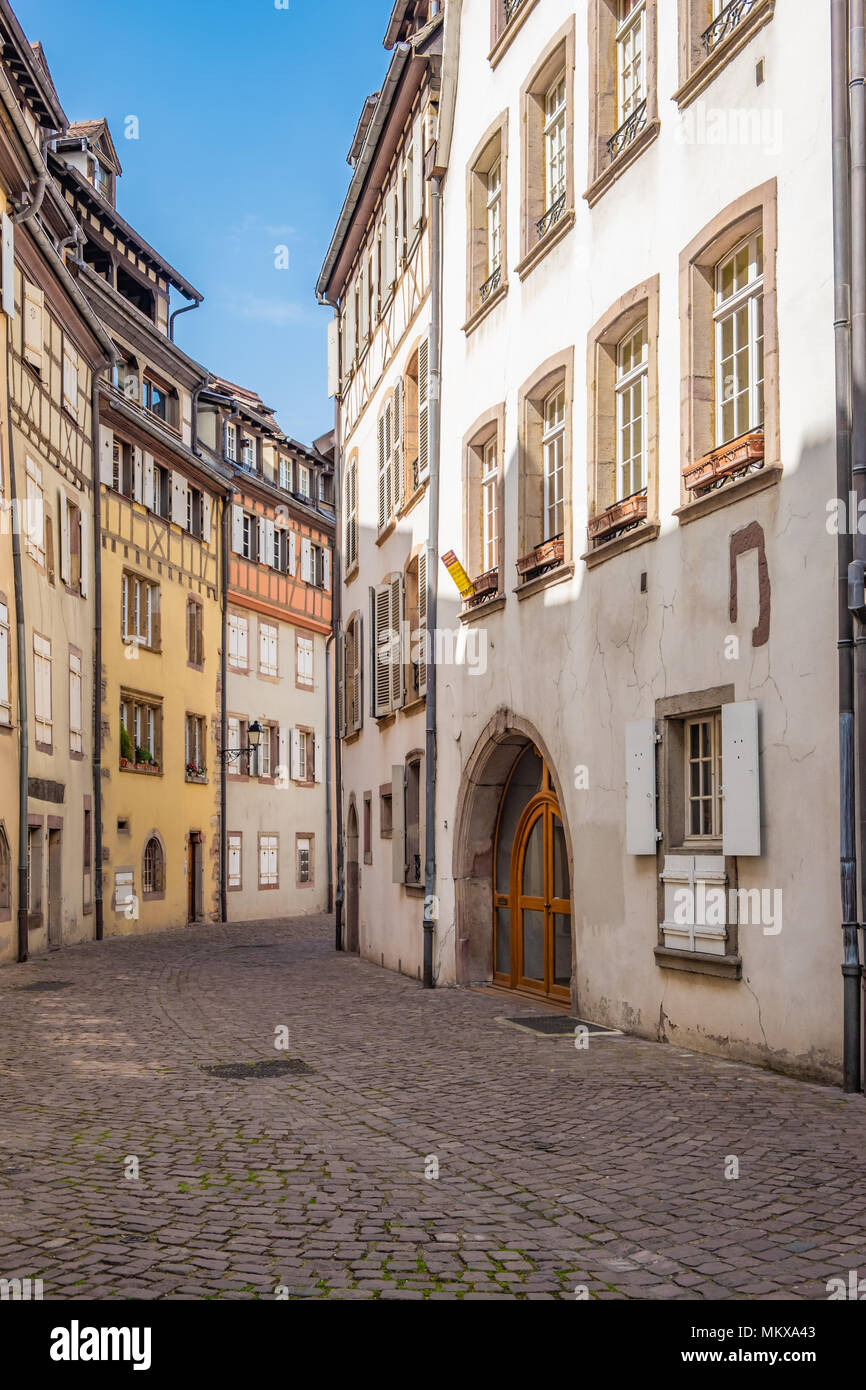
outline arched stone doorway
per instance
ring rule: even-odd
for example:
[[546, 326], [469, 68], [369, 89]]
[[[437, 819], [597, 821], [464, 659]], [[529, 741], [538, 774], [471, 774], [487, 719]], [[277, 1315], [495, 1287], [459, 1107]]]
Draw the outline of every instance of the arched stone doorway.
[[354, 799], [350, 802], [347, 819], [346, 892], [346, 933], [345, 948], [347, 952], [358, 954], [360, 949], [359, 936], [359, 883], [360, 875], [358, 818]]
[[557, 775], [540, 737], [528, 722], [502, 711], [479, 739], [466, 767], [458, 803], [454, 842], [458, 981], [463, 984], [486, 982], [566, 1004], [572, 999], [574, 949], [571, 846]]

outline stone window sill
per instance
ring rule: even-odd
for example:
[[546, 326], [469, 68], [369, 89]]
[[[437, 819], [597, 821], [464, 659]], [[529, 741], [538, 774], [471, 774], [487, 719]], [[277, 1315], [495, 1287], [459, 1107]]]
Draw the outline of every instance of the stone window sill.
[[543, 574], [518, 587], [514, 591], [520, 601], [540, 591], [567, 581], [573, 577], [575, 568], [573, 564], [564, 564]]
[[356, 560], [349, 570], [348, 569], [343, 578], [344, 584], [348, 585], [356, 579], [359, 573], [359, 562]]
[[414, 507], [422, 497], [427, 489], [429, 481], [429, 472], [419, 483], [417, 487], [405, 498], [397, 516], [402, 518], [409, 514]]
[[508, 280], [502, 282], [483, 304], [479, 305], [470, 315], [463, 327], [462, 331], [468, 337], [506, 296], [508, 292]]
[[660, 120], [656, 118], [649, 122], [640, 133], [595, 179], [583, 195], [589, 206], [594, 207], [607, 191], [630, 166], [655, 142], [660, 130]]
[[657, 945], [654, 952], [657, 965], [661, 968], [716, 977], [732, 980], [740, 980], [742, 976], [742, 959], [739, 955], [731, 956], [715, 956], [677, 950]]
[[532, 271], [575, 225], [576, 221], [575, 209], [571, 207], [565, 210], [560, 218], [542, 239], [538, 241], [526, 255], [516, 268], [519, 279], [523, 281]]
[[709, 513], [753, 495], [778, 483], [783, 473], [781, 465], [773, 465], [734, 481], [726, 483], [723, 487], [716, 489], [693, 501], [686, 503], [674, 511], [673, 515], [677, 517], [680, 525], [685, 525]]
[[377, 546], [381, 546], [392, 535], [396, 528], [397, 522], [397, 517], [393, 515], [386, 525], [378, 534], [375, 542]]
[[461, 623], [468, 624], [478, 621], [493, 613], [501, 611], [505, 607], [507, 600], [507, 596], [504, 592], [494, 593], [493, 596], [484, 602], [460, 612], [459, 619]]
[[426, 696], [422, 695], [401, 706], [400, 713], [404, 715], [411, 715], [415, 713], [426, 706]]
[[687, 107], [716, 77], [719, 73], [742, 49], [761, 28], [773, 19], [776, 0], [759, 0], [758, 5], [715, 49], [694, 68], [685, 81], [673, 95], [673, 99], [681, 110]]
[[657, 539], [660, 532], [660, 523], [652, 522], [643, 524], [633, 530], [620, 535], [591, 549], [580, 557], [591, 570], [617, 555]]

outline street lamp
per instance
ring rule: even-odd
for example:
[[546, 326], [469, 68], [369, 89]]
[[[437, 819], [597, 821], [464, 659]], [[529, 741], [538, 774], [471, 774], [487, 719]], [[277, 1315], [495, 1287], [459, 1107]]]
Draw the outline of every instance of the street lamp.
[[259, 751], [264, 731], [262, 725], [256, 720], [248, 726], [248, 741], [246, 747], [239, 747], [235, 749], [229, 749], [221, 750], [218, 755], [219, 759], [225, 763], [233, 762], [245, 757], [249, 759]]

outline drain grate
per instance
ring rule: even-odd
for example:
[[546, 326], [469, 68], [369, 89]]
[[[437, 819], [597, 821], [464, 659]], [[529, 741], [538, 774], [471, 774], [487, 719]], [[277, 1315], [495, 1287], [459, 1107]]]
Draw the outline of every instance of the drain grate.
[[286, 1075], [303, 1076], [314, 1074], [312, 1069], [299, 1059], [276, 1059], [249, 1063], [224, 1064], [209, 1066], [202, 1066], [202, 1070], [209, 1075], [222, 1079], [253, 1079], [272, 1078]]
[[589, 1034], [616, 1034], [617, 1030], [611, 1029], [573, 1017], [551, 1015], [549, 1016], [526, 1016], [502, 1019], [501, 1021], [546, 1037], [573, 1036], [578, 1027], [585, 1029]]
[[72, 987], [72, 982], [55, 981], [41, 981], [19, 987], [20, 992], [54, 992], [63, 990]]

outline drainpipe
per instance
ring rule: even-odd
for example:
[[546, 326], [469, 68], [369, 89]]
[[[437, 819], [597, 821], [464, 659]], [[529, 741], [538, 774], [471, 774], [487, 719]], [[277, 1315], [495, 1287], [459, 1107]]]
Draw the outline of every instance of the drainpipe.
[[[332, 716], [332, 705], [330, 680], [331, 660], [331, 648], [334, 641], [333, 622], [332, 631], [327, 640], [325, 650], [326, 731], [326, 843], [327, 865], [327, 893], [326, 910], [329, 915], [334, 909], [334, 882], [332, 813], [333, 801], [332, 751], [333, 741], [331, 724]], [[332, 586], [336, 583], [332, 578]]]
[[206, 376], [193, 390], [191, 398], [191, 450], [199, 458], [203, 457], [198, 446], [198, 431], [199, 401], [201, 393], [208, 385], [210, 378]]
[[[851, 526], [838, 528], [838, 654], [840, 789], [840, 864], [843, 944], [843, 1083], [845, 1092], [854, 1093], [861, 1089], [861, 968], [857, 904], [856, 793], [853, 618], [848, 606], [847, 577], [853, 554]], [[848, 509], [850, 501], [852, 452], [851, 381], [851, 233], [849, 194], [848, 0], [831, 0], [834, 282], [835, 292], [834, 322], [836, 373], [836, 451], [837, 495]]]
[[203, 301], [200, 297], [193, 302], [172, 312], [169, 319], [169, 337], [170, 341], [174, 342], [174, 322], [177, 317], [198, 308]]
[[[340, 523], [343, 478], [340, 399], [338, 395], [335, 405], [335, 515], [338, 521], [335, 527], [333, 561], [332, 638], [339, 642], [342, 636], [342, 527]], [[336, 847], [335, 949], [339, 952], [343, 951], [343, 917], [345, 878], [345, 862], [343, 824], [342, 742], [339, 731], [335, 731], [335, 797]], [[342, 334], [339, 338], [339, 380], [342, 381]], [[335, 663], [337, 676], [339, 663]]]
[[[94, 837], [93, 841], [94, 869], [93, 879], [94, 889], [95, 940], [102, 941], [104, 936], [102, 775], [102, 669], [103, 665], [101, 499], [100, 385], [98, 372], [94, 372], [91, 403], [91, 442], [93, 465], [93, 517], [92, 522], [94, 566], [93, 756]], [[111, 365], [107, 358], [101, 370]]]
[[[228, 640], [228, 609], [229, 541], [229, 531], [234, 490], [228, 488], [222, 511], [221, 526], [222, 575], [221, 580], [221, 623], [222, 633], [220, 663], [220, 686], [221, 696], [220, 719], [220, 749], [227, 750], [228, 715], [227, 668]], [[228, 923], [227, 898], [228, 850], [227, 843], [227, 761], [224, 756], [220, 760], [220, 843], [219, 876], [220, 912], [222, 923]]]
[[[866, 817], [862, 803], [866, 787], [866, 602], [864, 598], [864, 577], [866, 573], [866, 536], [860, 534], [856, 521], [866, 507], [866, 55], [864, 51], [864, 0], [850, 0], [848, 29], [850, 149], [850, 202], [849, 207], [851, 283], [851, 347], [852, 487], [855, 494], [856, 510], [853, 532], [853, 559], [849, 571], [849, 607], [856, 619], [854, 657], [855, 668], [857, 764], [861, 806], [859, 821], [859, 855], [861, 868], [860, 901], [860, 921], [866, 920], [866, 882], [862, 870], [866, 862]], [[853, 959], [844, 966], [846, 985], [853, 999], [855, 979], [847, 967], [856, 963]], [[858, 1011], [861, 1007], [860, 988], [858, 984]], [[853, 1055], [853, 1042], [847, 1044]]]
[[[19, 762], [19, 805], [18, 908], [17, 912], [18, 942], [17, 960], [22, 963], [28, 960], [29, 878], [28, 865], [29, 752], [28, 729], [27, 660], [21, 549], [21, 511], [17, 503], [16, 471], [11, 411], [7, 406], [7, 421], [10, 501], [12, 517], [12, 556], [16, 634]], [[7, 389], [11, 378], [11, 319], [6, 320], [6, 367]]]
[[440, 429], [441, 425], [441, 368], [440, 364], [441, 302], [442, 177], [437, 175], [431, 181], [431, 321], [429, 337], [430, 377], [429, 439], [430, 467], [427, 557], [427, 647], [425, 833], [425, 897], [423, 927], [423, 988], [434, 989], [434, 936], [438, 910], [436, 895], [436, 758], [437, 696], [435, 660], [438, 594]]

